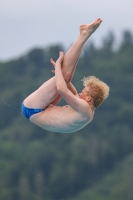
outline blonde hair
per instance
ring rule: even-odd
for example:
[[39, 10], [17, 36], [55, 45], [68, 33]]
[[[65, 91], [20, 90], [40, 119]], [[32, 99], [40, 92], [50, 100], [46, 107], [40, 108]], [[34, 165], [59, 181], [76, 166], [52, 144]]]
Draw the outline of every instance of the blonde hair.
[[89, 87], [90, 91], [90, 93], [88, 93], [91, 97], [92, 95], [92, 97], [94, 101], [94, 107], [98, 107], [109, 95], [109, 86], [105, 83], [97, 78], [93, 76], [87, 76], [89, 77], [85, 77], [82, 79], [83, 83], [83, 84], [85, 87]]

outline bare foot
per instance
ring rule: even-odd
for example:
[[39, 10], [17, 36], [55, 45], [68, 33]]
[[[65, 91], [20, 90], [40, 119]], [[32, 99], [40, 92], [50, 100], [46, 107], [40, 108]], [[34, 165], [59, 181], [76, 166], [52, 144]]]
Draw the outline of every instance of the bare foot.
[[91, 36], [92, 32], [93, 34], [97, 28], [98, 28], [102, 21], [99, 17], [96, 21], [90, 24], [84, 24], [80, 26], [80, 35], [84, 35], [86, 38], [86, 39]]

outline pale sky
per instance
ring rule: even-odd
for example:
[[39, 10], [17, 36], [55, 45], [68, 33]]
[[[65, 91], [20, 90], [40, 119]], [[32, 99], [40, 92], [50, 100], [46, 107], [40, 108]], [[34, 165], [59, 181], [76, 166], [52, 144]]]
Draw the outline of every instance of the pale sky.
[[90, 23], [99, 17], [104, 21], [99, 28], [91, 37], [91, 38], [97, 45], [101, 43], [103, 37], [107, 35], [110, 30], [116, 34], [117, 39], [120, 39], [121, 33], [124, 30], [131, 30], [133, 33], [133, 0], [91, 0], [93, 1], [87, 0], [0, 0], [0, 60], [4, 61], [24, 55], [30, 50], [36, 47], [43, 48], [47, 47], [51, 44], [56, 44], [60, 43], [67, 47], [71, 45], [75, 41], [79, 34], [79, 27], [81, 24]]

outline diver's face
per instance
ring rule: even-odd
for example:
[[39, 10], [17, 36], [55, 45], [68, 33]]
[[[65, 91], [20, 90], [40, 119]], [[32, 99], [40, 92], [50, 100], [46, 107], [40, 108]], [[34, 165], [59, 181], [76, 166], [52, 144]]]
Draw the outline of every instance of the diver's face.
[[79, 92], [79, 98], [84, 99], [82, 100], [87, 100], [87, 99], [89, 96], [89, 90], [90, 92], [89, 87], [85, 87], [81, 92], [80, 94]]

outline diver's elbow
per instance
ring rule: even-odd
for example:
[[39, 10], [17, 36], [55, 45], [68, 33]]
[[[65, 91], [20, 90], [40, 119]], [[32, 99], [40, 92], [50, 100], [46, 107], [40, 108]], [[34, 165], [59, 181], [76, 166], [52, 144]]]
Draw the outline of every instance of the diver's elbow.
[[61, 86], [63, 85], [58, 85], [57, 88], [58, 93], [61, 95], [65, 93], [66, 89], [66, 87]]

